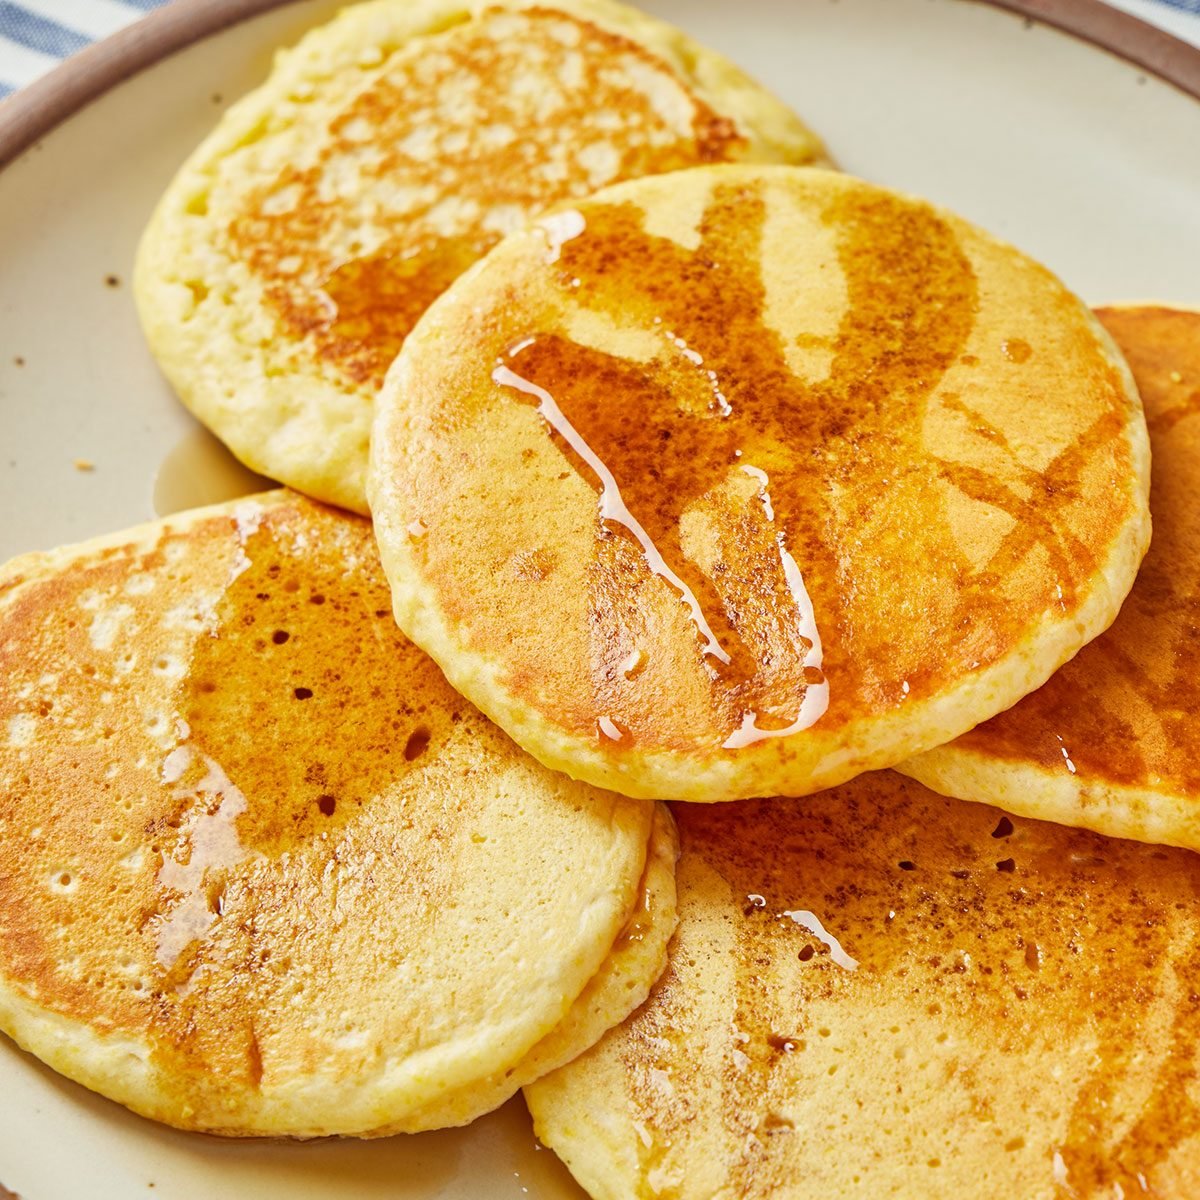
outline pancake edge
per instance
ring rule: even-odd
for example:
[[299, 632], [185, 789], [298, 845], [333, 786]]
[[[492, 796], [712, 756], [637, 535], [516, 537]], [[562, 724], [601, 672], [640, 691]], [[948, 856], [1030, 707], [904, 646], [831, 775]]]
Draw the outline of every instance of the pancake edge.
[[[677, 828], [665, 804], [658, 803], [655, 812], [639, 898], [648, 897], [652, 915], [647, 936], [640, 944], [649, 954], [629, 953], [621, 944], [625, 930], [619, 932], [606, 958], [559, 1022], [519, 1060], [509, 1068], [453, 1092], [402, 1120], [364, 1134], [366, 1138], [465, 1125], [500, 1106], [523, 1088], [580, 1056], [640, 1007], [667, 965], [669, 945], [678, 923], [675, 867], [680, 851]], [[653, 965], [650, 975], [642, 973], [643, 957]]]
[[[310, 30], [294, 47], [278, 51], [268, 79], [229, 108], [216, 127], [189, 156], [163, 194], [138, 244], [132, 279], [134, 301], [150, 351], [181, 402], [249, 468], [317, 499], [363, 514], [369, 513], [365, 487], [373, 396], [340, 380], [336, 373], [315, 363], [310, 370], [266, 375], [261, 354], [241, 337], [227, 344], [219, 373], [210, 369], [206, 332], [181, 319], [189, 304], [178, 263], [197, 259], [188, 211], [208, 194], [218, 163], [240, 146], [267, 134], [277, 105], [295, 88], [355, 67], [364, 48], [379, 48], [385, 56], [409, 42], [471, 20], [490, 7], [516, 11], [549, 7], [634, 40], [675, 72], [683, 88], [722, 115], [732, 117], [749, 143], [746, 154], [792, 162], [827, 161], [821, 141], [783, 104], [723, 56], [666, 23], [612, 0], [370, 0], [343, 10], [328, 23]], [[238, 262], [222, 256], [222, 266]]]
[[972, 750], [944, 745], [898, 764], [894, 769], [946, 797], [998, 807], [1017, 816], [1086, 829], [1109, 837], [1200, 851], [1200, 807], [1195, 796], [1100, 780], [1091, 782], [1069, 773], [1059, 774], [1019, 760], [1004, 759]]
[[[1200, 797], [1184, 796], [1181, 792], [1100, 780], [1093, 782], [1076, 774], [1052, 773], [1024, 760], [1004, 757], [948, 743], [896, 765], [895, 769], [945, 796], [971, 802], [992, 804], [1016, 815], [1087, 829], [1107, 836], [1200, 851]], [[1200, 306], [1148, 300], [1094, 305], [1095, 312], [1171, 311], [1200, 315]]]
[[[601, 749], [598, 738], [567, 733], [526, 704], [515, 701], [503, 682], [504, 665], [473, 648], [439, 603], [437, 590], [424, 579], [405, 525], [385, 502], [394, 453], [383, 431], [384, 411], [378, 405], [368, 481], [376, 537], [392, 591], [394, 616], [403, 632], [437, 662], [452, 685], [544, 765], [578, 780], [635, 798], [719, 802], [771, 795], [799, 797], [837, 785], [865, 771], [887, 768], [954, 739], [1038, 688], [1064, 663], [1112, 624], [1132, 586], [1150, 540], [1150, 444], [1141, 400], [1129, 368], [1112, 338], [1084, 302], [1070, 291], [1109, 364], [1118, 371], [1128, 405], [1124, 434], [1130, 453], [1132, 511], [1097, 568], [1081, 603], [1073, 613], [1061, 617], [1048, 610], [1033, 620], [1020, 650], [964, 678], [953, 690], [885, 714], [848, 723], [836, 737], [823, 736], [819, 724], [787, 738], [767, 739], [710, 762], [699, 772], [687, 753], [676, 751], [626, 751], [619, 760]], [[683, 174], [738, 178], [821, 176], [852, 186], [882, 186], [822, 168], [775, 165], [721, 164], [691, 168]], [[415, 347], [423, 328], [436, 329], [443, 303], [456, 303], [460, 283], [472, 281], [501, 248], [536, 234], [528, 229], [510, 235], [466, 273], [424, 313], [409, 339]], [[970, 227], [995, 244], [1029, 261], [1029, 255], [938, 204], [896, 189], [882, 189]], [[623, 182], [594, 194], [587, 202], [617, 202], [646, 179]], [[402, 392], [409, 359], [402, 350], [388, 374], [386, 389]]]
[[[296, 1104], [307, 1108], [312, 1097], [296, 1095], [304, 1089], [291, 1080], [267, 1096], [252, 1127], [218, 1126], [190, 1121], [187, 1093], [163, 1085], [149, 1044], [127, 1030], [106, 1031], [89, 1022], [59, 1013], [38, 1000], [23, 980], [10, 977], [0, 962], [0, 1032], [52, 1070], [139, 1115], [176, 1128], [226, 1137], [284, 1136], [297, 1139], [328, 1136], [377, 1136], [374, 1122], [364, 1121], [349, 1128], [323, 1127], [299, 1128], [289, 1115]], [[519, 1066], [530, 1055], [530, 1060], [503, 1093], [458, 1119], [416, 1125], [421, 1129], [466, 1123], [506, 1101], [524, 1082], [578, 1055], [627, 1014], [598, 1022], [592, 1006], [610, 999], [604, 988], [622, 989], [632, 956], [622, 959], [614, 950], [652, 882], [665, 920], [650, 927], [661, 939], [654, 978], [636, 979], [636, 988], [648, 992], [666, 962], [666, 946], [676, 922], [674, 868], [679, 846], [672, 818], [661, 804], [645, 814], [646, 841], [639, 850], [637, 872], [619, 889], [627, 894], [610, 926], [611, 938], [582, 944], [574, 955], [575, 964], [595, 963], [589, 974], [581, 974], [578, 964], [570, 971], [579, 990], [561, 992], [546, 1009], [547, 1019], [512, 1060]], [[234, 539], [240, 515], [265, 514], [273, 510], [324, 509], [332, 518], [361, 526], [366, 519], [340, 512], [285, 487], [178, 513], [59, 548], [21, 554], [0, 566], [0, 622], [30, 589], [79, 567], [154, 552], [165, 536], [184, 537], [212, 521], [228, 527], [214, 536]], [[471, 1079], [472, 1037], [461, 1035], [414, 1052], [395, 1069], [348, 1087], [340, 1083], [317, 1091], [315, 1108], [323, 1114], [341, 1112], [346, 1095], [365, 1086], [377, 1093], [370, 1103], [376, 1113], [398, 1099], [417, 1111], [441, 1101], [440, 1091], [469, 1096], [483, 1079]], [[586, 1005], [580, 1025], [559, 1029], [578, 1003]], [[447, 1086], [429, 1088], [431, 1078], [449, 1077]], [[391, 1134], [405, 1127], [397, 1122], [378, 1131]], [[424, 1097], [414, 1105], [406, 1100], [415, 1093]]]
[[0, 613], [25, 587], [58, 573], [65, 567], [79, 560], [82, 555], [127, 549], [134, 552], [152, 549], [164, 532], [183, 534], [208, 520], [223, 518], [236, 520], [237, 510], [241, 505], [284, 506], [301, 494], [278, 486], [267, 490], [190, 509], [182, 510], [136, 524], [119, 531], [100, 535], [48, 549], [23, 552], [0, 564]]

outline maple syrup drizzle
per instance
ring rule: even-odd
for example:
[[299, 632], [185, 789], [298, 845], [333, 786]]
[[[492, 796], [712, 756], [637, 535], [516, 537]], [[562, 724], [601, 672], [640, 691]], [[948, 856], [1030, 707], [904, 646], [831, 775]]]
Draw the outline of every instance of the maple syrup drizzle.
[[[806, 687], [798, 714], [793, 722], [781, 729], [760, 729], [757, 724], [758, 714], [750, 710], [743, 714], [741, 726], [729, 735], [722, 745], [726, 749], [735, 749], [769, 738], [785, 737], [811, 727], [826, 713], [829, 702], [829, 685], [821, 670], [823, 662], [823, 648], [812, 601], [805, 586], [801, 570], [785, 546], [784, 535], [781, 530], [776, 536], [782, 569], [795, 605], [801, 638], [810, 644], [801, 661], [802, 666], [815, 674]], [[773, 523], [776, 517], [768, 492], [769, 480], [766, 472], [749, 464], [742, 464], [741, 470], [760, 483], [759, 495], [767, 520]]]
[[[713, 656], [723, 663], [730, 662], [729, 655], [722, 649], [708, 623], [692, 590], [671, 569], [644, 528], [627, 507], [612, 472], [587, 443], [563, 413], [555, 399], [548, 391], [517, 374], [505, 365], [498, 365], [491, 376], [498, 385], [509, 387], [538, 399], [538, 412], [556, 432], [587, 465], [600, 482], [599, 513], [602, 521], [612, 521], [627, 530], [640, 546], [651, 571], [665, 580], [678, 592], [703, 640], [703, 654]], [[525, 341], [516, 348], [521, 350], [530, 343]]]
[[207, 873], [229, 869], [242, 861], [246, 853], [238, 835], [236, 821], [248, 808], [246, 797], [230, 780], [218, 763], [206, 754], [197, 754], [184, 739], [167, 757], [162, 766], [162, 782], [173, 786], [172, 797], [177, 801], [190, 802], [197, 807], [184, 818], [185, 828], [183, 839], [186, 861], [165, 854], [157, 875], [158, 884], [179, 897], [155, 924], [156, 959], [161, 968], [169, 973], [187, 946], [204, 937], [220, 917], [220, 900], [209, 896], [205, 888]]
[[1200, 415], [1200, 314], [1166, 308], [1097, 309], [1097, 314], [1128, 360], [1145, 407], [1153, 451], [1151, 497], [1154, 536], [1134, 586], [1112, 626], [1057, 672], [1041, 689], [964, 736], [958, 744], [997, 757], [1036, 762], [1047, 770], [1068, 772], [1085, 780], [1173, 788], [1187, 795], [1200, 795], [1200, 742], [1194, 715], [1200, 708], [1200, 644], [1186, 615], [1200, 610], [1200, 529], [1191, 481], [1200, 463], [1195, 437], [1180, 422]]
[[845, 970], [856, 971], [859, 965], [858, 961], [845, 952], [837, 938], [830, 934], [816, 914], [808, 910], [784, 910], [782, 916], [788, 918], [808, 931], [829, 949], [831, 961]]
[[547, 243], [546, 263], [554, 263], [559, 260], [563, 244], [581, 234], [587, 225], [585, 219], [579, 210], [567, 209], [545, 216], [534, 223], [545, 235]]
[[[647, 363], [631, 361], [582, 345], [550, 327], [514, 342], [492, 379], [533, 398], [580, 471], [601, 481], [600, 511], [632, 531], [652, 568], [684, 596], [701, 640], [701, 653], [724, 667], [712, 680], [726, 750], [809, 729], [830, 709], [830, 675], [844, 675], [852, 693], [856, 666], [835, 639], [829, 671], [817, 615], [842, 590], [840, 548], [821, 535], [831, 521], [829, 487], [851, 461], [867, 475], [883, 470], [863, 456], [855, 424], [886, 439], [915, 438], [925, 398], [960, 352], [975, 322], [974, 276], [953, 234], [938, 217], [882, 195], [831, 202], [825, 217], [835, 233], [851, 299], [835, 339], [832, 375], [821, 383], [806, 386], [788, 368], [782, 337], [763, 319], [766, 299], [761, 271], [765, 202], [762, 187], [719, 184], [705, 209], [695, 250], [644, 231], [641, 211], [632, 205], [592, 205], [557, 246], [555, 268], [576, 305], [601, 309], [664, 338], [666, 351]], [[713, 528], [720, 559], [711, 570], [673, 556], [687, 508], [701, 509]], [[611, 607], [624, 567], [600, 538], [593, 593]], [[758, 518], [721, 491], [738, 467], [759, 483]], [[829, 449], [826, 466], [788, 470], [809, 445]], [[603, 711], [616, 715], [622, 707], [608, 677], [596, 680]], [[902, 326], [893, 318], [896, 310], [912, 314]], [[600, 607], [601, 622], [621, 617]]]

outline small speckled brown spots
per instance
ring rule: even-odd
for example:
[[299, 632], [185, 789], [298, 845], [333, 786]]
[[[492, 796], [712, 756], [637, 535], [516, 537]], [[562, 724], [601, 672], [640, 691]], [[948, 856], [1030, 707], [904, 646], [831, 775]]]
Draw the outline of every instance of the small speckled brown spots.
[[[876, 773], [807, 800], [673, 806], [683, 844], [679, 870], [681, 925], [667, 970], [644, 1008], [584, 1058], [526, 1091], [539, 1135], [552, 1149], [593, 1163], [616, 1195], [650, 1195], [668, 1179], [674, 1196], [729, 1195], [749, 1200], [861, 1195], [938, 1196], [1009, 1195], [1035, 1200], [1123, 1195], [1190, 1196], [1200, 1180], [1200, 995], [1200, 931], [1195, 856], [1032, 821], [1016, 821], [1008, 836], [1023, 864], [1018, 878], [991, 870], [998, 811], [940, 797], [892, 773]], [[846, 970], [794, 917], [815, 916], [858, 966]], [[906, 850], [920, 872], [897, 872], [892, 864]], [[1054, 1157], [1059, 1156], [1073, 1193], [1057, 1187]]]

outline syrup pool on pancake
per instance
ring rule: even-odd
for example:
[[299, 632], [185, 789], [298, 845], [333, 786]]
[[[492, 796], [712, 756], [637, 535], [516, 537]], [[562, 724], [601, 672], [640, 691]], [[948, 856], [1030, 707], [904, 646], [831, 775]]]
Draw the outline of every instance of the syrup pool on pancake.
[[937, 744], [1019, 698], [1114, 617], [1147, 542], [1145, 424], [1126, 365], [1086, 308], [1045, 269], [945, 211], [827, 171], [716, 166], [623, 185], [557, 213], [503, 243], [428, 312], [399, 356], [380, 399], [371, 487], [377, 534], [390, 572], [397, 619], [460, 688], [544, 763], [631, 794], [715, 800], [774, 791], [800, 795], [904, 756], [903, 746]]

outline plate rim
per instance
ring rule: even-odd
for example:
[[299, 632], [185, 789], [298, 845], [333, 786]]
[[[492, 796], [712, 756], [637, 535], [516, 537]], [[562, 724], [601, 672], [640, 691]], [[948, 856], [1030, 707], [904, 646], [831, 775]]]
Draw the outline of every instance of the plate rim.
[[[38, 79], [0, 101], [0, 173], [41, 140], [124, 81], [215, 34], [301, 0], [173, 0], [68, 58]], [[1099, 0], [970, 0], [1054, 29], [1142, 69], [1200, 103], [1200, 48]], [[18, 1199], [0, 1183], [0, 1200]]]
[[[106, 38], [92, 44], [0, 102], [0, 170], [52, 130], [119, 83], [201, 39], [297, 0], [173, 0]], [[1149, 72], [1200, 102], [1200, 48], [1100, 0], [970, 0], [1014, 13], [1088, 43]]]

